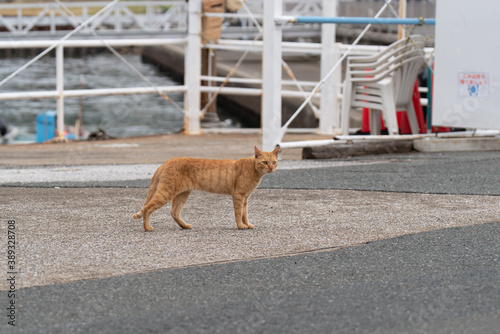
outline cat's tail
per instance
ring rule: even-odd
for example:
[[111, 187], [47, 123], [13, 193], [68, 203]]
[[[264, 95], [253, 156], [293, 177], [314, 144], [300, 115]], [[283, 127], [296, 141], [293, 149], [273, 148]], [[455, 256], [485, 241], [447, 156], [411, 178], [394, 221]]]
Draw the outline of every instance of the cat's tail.
[[143, 211], [142, 209], [131, 217], [134, 219], [138, 219], [143, 217]]
[[139, 211], [131, 217], [134, 219], [138, 219], [143, 217], [144, 212], [144, 208], [149, 202], [153, 196], [156, 192], [160, 177], [161, 173], [160, 168], [154, 174], [148, 190], [148, 194], [143, 206], [140, 211]]

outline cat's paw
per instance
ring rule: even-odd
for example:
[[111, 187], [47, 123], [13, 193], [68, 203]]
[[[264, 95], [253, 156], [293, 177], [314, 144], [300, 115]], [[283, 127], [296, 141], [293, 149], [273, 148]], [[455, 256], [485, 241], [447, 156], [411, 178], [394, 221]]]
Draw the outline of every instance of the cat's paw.
[[254, 225], [250, 223], [245, 224], [247, 225], [248, 229], [253, 229], [254, 227]]
[[185, 225], [181, 227], [184, 229], [192, 229], [192, 225], [190, 224], [185, 224]]
[[243, 230], [250, 228], [246, 225], [242, 224], [243, 225], [238, 226], [238, 229]]
[[152, 226], [147, 226], [149, 227], [145, 227], [145, 231], [148, 232], [152, 232], [154, 230]]

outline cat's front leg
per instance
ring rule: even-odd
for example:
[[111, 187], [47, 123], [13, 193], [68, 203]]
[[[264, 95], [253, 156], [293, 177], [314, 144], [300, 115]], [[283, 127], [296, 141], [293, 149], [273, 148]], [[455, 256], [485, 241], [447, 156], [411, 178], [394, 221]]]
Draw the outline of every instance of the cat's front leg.
[[150, 214], [149, 212], [145, 212], [143, 216], [143, 226], [146, 232], [152, 232], [154, 230], [152, 226], [150, 224]]
[[248, 213], [248, 201], [249, 197], [246, 197], [244, 201], [244, 205], [243, 209], [242, 218], [243, 223], [250, 229], [253, 229], [254, 227], [254, 225], [250, 223], [249, 224]]
[[233, 196], [233, 204], [235, 215], [235, 219], [238, 229], [247, 229], [248, 227], [247, 225], [243, 223], [244, 202], [245, 198], [240, 195], [236, 194], [234, 195]]

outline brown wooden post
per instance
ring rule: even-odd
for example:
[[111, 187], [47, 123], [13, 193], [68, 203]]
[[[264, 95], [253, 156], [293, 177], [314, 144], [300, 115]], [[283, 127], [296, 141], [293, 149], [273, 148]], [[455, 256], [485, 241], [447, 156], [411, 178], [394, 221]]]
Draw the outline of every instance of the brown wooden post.
[[[408, 0], [399, 0], [399, 4], [398, 13], [400, 18], [406, 18], [406, 1]], [[407, 37], [405, 36], [406, 34], [403, 25], [399, 25], [398, 28], [398, 40]]]
[[[223, 19], [215, 17], [203, 17], [202, 22], [202, 42], [204, 45], [208, 42], [218, 40], [221, 35], [222, 25]], [[216, 50], [210, 50], [206, 48], [203, 48], [201, 57], [202, 61], [202, 65], [201, 74], [204, 75], [216, 76], [217, 73]], [[203, 12], [209, 12], [222, 13], [224, 12], [225, 0], [202, 0], [202, 8]], [[216, 99], [212, 104], [208, 106], [206, 113], [201, 122], [219, 122], [216, 110]], [[201, 109], [205, 108], [210, 99], [210, 93], [201, 93]], [[202, 81], [202, 86], [207, 86], [209, 82], [205, 81]], [[215, 83], [211, 83], [210, 85], [215, 85]]]
[[[216, 68], [217, 64], [216, 59], [216, 50], [211, 50], [203, 47], [201, 56], [202, 58], [202, 63], [201, 74], [203, 75], [216, 76], [217, 73]], [[205, 117], [212, 120], [214, 112], [216, 116], [216, 100], [208, 108]], [[205, 107], [209, 101], [210, 97], [210, 93], [205, 93], [201, 92], [201, 103], [200, 107], [201, 109]], [[202, 79], [202, 86], [208, 86], [208, 82]], [[215, 82], [211, 82], [209, 86], [215, 86]], [[212, 113], [212, 116], [207, 114]]]

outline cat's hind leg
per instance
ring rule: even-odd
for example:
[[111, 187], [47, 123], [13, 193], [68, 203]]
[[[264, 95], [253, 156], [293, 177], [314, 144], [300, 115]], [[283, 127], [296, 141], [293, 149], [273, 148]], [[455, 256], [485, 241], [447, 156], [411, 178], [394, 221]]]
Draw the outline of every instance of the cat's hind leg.
[[190, 191], [186, 191], [177, 195], [172, 201], [172, 205], [171, 214], [173, 218], [181, 228], [186, 229], [191, 229], [192, 225], [186, 223], [180, 216], [182, 209], [190, 194]]
[[141, 209], [143, 213], [143, 224], [145, 231], [153, 231], [153, 227], [150, 224], [150, 215], [156, 210], [160, 208], [167, 203], [172, 200], [173, 195], [170, 193], [163, 193], [159, 190], [151, 199], [148, 204], [147, 204]]

